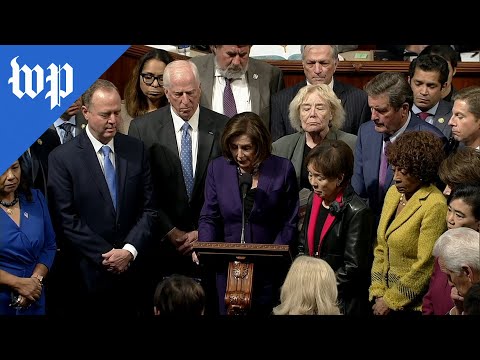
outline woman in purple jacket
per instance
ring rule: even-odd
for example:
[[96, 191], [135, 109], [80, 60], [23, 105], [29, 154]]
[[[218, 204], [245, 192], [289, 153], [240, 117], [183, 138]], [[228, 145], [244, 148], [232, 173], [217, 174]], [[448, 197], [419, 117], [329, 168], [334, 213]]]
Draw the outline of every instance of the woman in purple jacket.
[[[446, 218], [448, 229], [463, 227], [468, 227], [480, 232], [480, 186], [468, 185], [458, 185], [454, 190], [450, 197], [448, 204], [448, 210]], [[434, 270], [429, 285], [429, 289], [423, 299], [422, 310], [422, 315], [446, 315], [454, 305], [450, 295], [452, 286], [449, 282], [446, 274], [442, 272], [437, 259], [435, 259]]]
[[[290, 245], [296, 240], [299, 202], [298, 187], [295, 171], [291, 161], [271, 154], [271, 138], [268, 130], [258, 115], [252, 112], [243, 112], [232, 117], [226, 125], [221, 141], [223, 156], [212, 161], [208, 166], [205, 189], [205, 200], [200, 216], [198, 233], [200, 242], [225, 242], [240, 243], [242, 236], [242, 191], [245, 196], [245, 229], [243, 237], [245, 243], [256, 243]], [[251, 314], [268, 315], [279, 302], [279, 289], [286, 273], [260, 263], [256, 263], [253, 281]], [[216, 282], [220, 314], [226, 314], [224, 297], [226, 291], [227, 265], [216, 271]], [[251, 185], [241, 186], [245, 178], [251, 177]]]

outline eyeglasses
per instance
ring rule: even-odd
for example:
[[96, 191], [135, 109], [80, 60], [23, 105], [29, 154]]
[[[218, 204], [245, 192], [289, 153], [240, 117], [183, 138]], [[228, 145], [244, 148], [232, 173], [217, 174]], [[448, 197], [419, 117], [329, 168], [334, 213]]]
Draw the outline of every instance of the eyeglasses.
[[153, 74], [147, 73], [141, 73], [141, 75], [143, 82], [147, 85], [152, 85], [156, 79], [158, 84], [161, 87], [163, 87], [163, 74], [158, 76], [154, 76]]

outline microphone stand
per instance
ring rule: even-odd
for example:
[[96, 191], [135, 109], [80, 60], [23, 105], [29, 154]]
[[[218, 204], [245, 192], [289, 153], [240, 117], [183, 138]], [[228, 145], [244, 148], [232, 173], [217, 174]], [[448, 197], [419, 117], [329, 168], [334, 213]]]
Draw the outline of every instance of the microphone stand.
[[240, 243], [244, 244], [245, 242], [245, 201], [246, 193], [242, 191], [242, 225], [241, 234]]

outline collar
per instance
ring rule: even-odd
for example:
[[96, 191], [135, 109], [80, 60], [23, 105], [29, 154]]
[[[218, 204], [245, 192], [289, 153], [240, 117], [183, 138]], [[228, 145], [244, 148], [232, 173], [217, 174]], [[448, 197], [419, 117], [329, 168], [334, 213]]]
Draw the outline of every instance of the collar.
[[75, 126], [76, 124], [76, 118], [74, 114], [68, 121], [64, 121], [62, 118], [58, 118], [53, 124], [55, 127], [56, 128], [57, 128], [64, 123], [69, 123]]
[[409, 112], [408, 115], [408, 117], [404, 125], [392, 135], [389, 138], [390, 142], [394, 142], [396, 138], [402, 134], [405, 131], [409, 124], [411, 117], [411, 112]]
[[[334, 79], [332, 76], [332, 81], [331, 81], [329, 85], [328, 83], [329, 88], [333, 90], [334, 83]], [[313, 85], [310, 83], [309, 82], [306, 78], [306, 84], [309, 85]]]
[[98, 153], [99, 152], [101, 147], [105, 145], [109, 146], [113, 154], [115, 154], [114, 142], [114, 138], [111, 139], [107, 144], [103, 144], [94, 137], [89, 128], [89, 127], [88, 123], [85, 129], [86, 133], [93, 146], [96, 153]]
[[416, 114], [417, 114], [423, 111], [428, 113], [432, 116], [434, 116], [435, 115], [438, 108], [440, 102], [437, 102], [437, 104], [431, 108], [426, 111], [424, 111], [419, 108], [414, 104], [412, 107], [412, 111]]
[[[173, 123], [175, 131], [175, 133], [180, 132], [182, 127], [185, 122], [185, 120], [184, 120], [177, 115], [171, 106], [170, 107], [170, 111], [173, 119]], [[197, 109], [192, 116], [188, 121], [191, 127], [192, 127], [192, 131], [198, 131], [199, 117], [199, 107], [198, 105]]]

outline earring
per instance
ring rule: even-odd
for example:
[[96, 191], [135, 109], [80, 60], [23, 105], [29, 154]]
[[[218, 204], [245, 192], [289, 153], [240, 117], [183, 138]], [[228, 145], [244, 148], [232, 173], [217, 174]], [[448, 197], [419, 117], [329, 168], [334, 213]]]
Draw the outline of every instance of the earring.
[[338, 180], [337, 182], [337, 186], [340, 186], [341, 182], [341, 181]]

